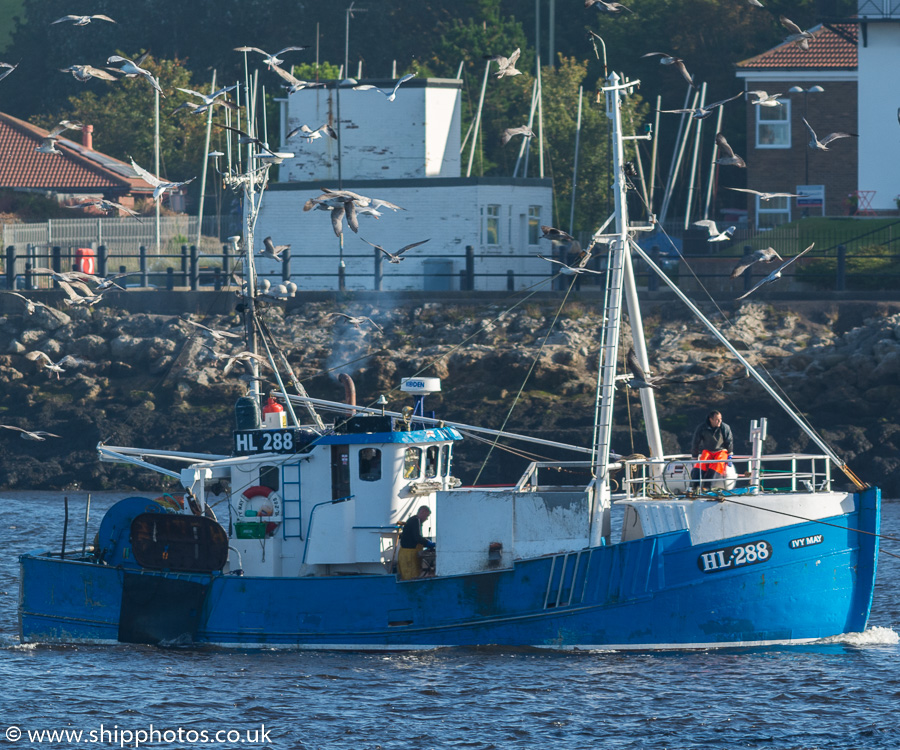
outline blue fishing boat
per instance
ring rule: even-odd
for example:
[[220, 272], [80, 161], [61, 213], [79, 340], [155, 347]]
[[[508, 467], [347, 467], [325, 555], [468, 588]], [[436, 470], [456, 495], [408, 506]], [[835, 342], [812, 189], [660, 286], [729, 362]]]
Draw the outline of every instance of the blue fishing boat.
[[[483, 645], [569, 649], [684, 649], [802, 643], [865, 629], [871, 605], [878, 552], [880, 493], [860, 480], [661, 271], [634, 238], [656, 226], [628, 222], [623, 141], [621, 126], [621, 102], [637, 85], [612, 74], [604, 90], [614, 138], [615, 214], [594, 234], [591, 252], [608, 254], [594, 444], [576, 447], [427, 416], [423, 401], [441, 386], [436, 378], [409, 377], [400, 384], [411, 404], [398, 411], [311, 398], [291, 376], [291, 394], [278, 373], [282, 360], [255, 319], [255, 282], [251, 251], [246, 254], [244, 308], [250, 341], [259, 337], [281, 390], [263, 406], [256, 382], [237, 405], [231, 455], [195, 454], [142, 447], [99, 445], [100, 459], [140, 466], [179, 480], [183, 496], [125, 497], [105, 514], [92, 549], [80, 555], [38, 550], [21, 556], [20, 633], [23, 643], [190, 643], [242, 648], [391, 650]], [[652, 387], [639, 388], [651, 455], [624, 458], [610, 451], [614, 398], [623, 375], [616, 374], [623, 312], [628, 310], [636, 361], [649, 370], [632, 261], [638, 256], [672, 289], [807, 433], [820, 453], [766, 455], [766, 419], [752, 423], [749, 455], [735, 457], [698, 486], [691, 456], [663, 454]], [[505, 487], [464, 487], [452, 474], [454, 447], [467, 433], [567, 448], [583, 460], [532, 463], [516, 482]], [[424, 505], [422, 529], [435, 548], [417, 551], [415, 574], [405, 578], [398, 566], [402, 525]], [[243, 180], [248, 218], [242, 244], [252, 249], [257, 181]], [[852, 490], [833, 489], [835, 468], [850, 480]], [[560, 484], [560, 478], [584, 475], [579, 484]]]

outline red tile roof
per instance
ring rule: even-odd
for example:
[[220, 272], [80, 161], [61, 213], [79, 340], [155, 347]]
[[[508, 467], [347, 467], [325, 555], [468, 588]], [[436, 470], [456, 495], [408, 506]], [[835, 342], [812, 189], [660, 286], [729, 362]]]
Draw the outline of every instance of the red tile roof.
[[809, 69], [822, 70], [855, 70], [857, 66], [857, 25], [849, 23], [835, 23], [827, 26], [821, 25], [808, 30], [814, 35], [809, 41], [809, 49], [805, 51], [792, 42], [785, 42], [757, 56], [737, 63], [737, 68], [753, 70]]
[[47, 135], [48, 131], [0, 112], [0, 188], [23, 188], [75, 193], [106, 193], [121, 195], [132, 193], [151, 194], [153, 189], [134, 173], [130, 165], [88, 148], [75, 141], [60, 138], [56, 145], [62, 155], [38, 153], [36, 148]]

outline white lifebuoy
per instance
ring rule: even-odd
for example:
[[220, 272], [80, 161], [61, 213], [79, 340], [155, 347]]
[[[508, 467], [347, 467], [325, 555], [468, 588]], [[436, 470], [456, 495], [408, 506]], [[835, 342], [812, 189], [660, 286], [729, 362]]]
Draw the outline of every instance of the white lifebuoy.
[[282, 502], [278, 493], [269, 487], [261, 486], [253, 486], [241, 493], [235, 510], [238, 520], [243, 521], [252, 520], [246, 516], [246, 510], [255, 511], [255, 518], [261, 521], [264, 520], [270, 523], [280, 523], [282, 519]]

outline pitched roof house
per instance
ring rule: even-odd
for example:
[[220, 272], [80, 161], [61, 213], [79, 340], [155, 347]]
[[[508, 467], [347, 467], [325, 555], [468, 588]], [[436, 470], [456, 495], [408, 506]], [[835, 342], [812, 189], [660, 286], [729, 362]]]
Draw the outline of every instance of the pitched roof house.
[[763, 90], [771, 94], [780, 93], [781, 107], [752, 106], [747, 108], [747, 187], [758, 191], [803, 194], [806, 198], [776, 198], [766, 201], [749, 195], [748, 220], [759, 227], [773, 226], [806, 215], [839, 215], [847, 213], [849, 195], [858, 189], [859, 143], [856, 138], [842, 138], [831, 143], [826, 152], [809, 149], [810, 136], [803, 119], [807, 120], [820, 139], [833, 132], [858, 133], [858, 28], [856, 23], [836, 23], [813, 27], [808, 51], [792, 43], [785, 43], [738, 64], [737, 77], [744, 79], [746, 91]]
[[96, 151], [92, 147], [92, 126], [84, 126], [81, 143], [61, 137], [56, 145], [61, 154], [41, 153], [35, 150], [47, 136], [48, 131], [4, 113], [0, 113], [0, 188], [55, 194], [58, 199], [81, 196], [101, 196], [126, 205], [133, 204], [135, 198], [152, 196], [153, 188], [136, 175], [130, 165]]

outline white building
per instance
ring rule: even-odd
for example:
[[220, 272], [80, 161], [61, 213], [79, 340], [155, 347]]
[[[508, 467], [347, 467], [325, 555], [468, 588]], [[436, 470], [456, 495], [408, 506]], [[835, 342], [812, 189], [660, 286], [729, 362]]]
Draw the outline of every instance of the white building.
[[[280, 166], [279, 182], [271, 184], [264, 198], [256, 231], [258, 239], [270, 235], [277, 244], [291, 244], [291, 277], [302, 289], [338, 289], [338, 267], [343, 258], [346, 290], [374, 290], [375, 250], [361, 238], [394, 252], [408, 244], [426, 239], [430, 242], [410, 250], [401, 264], [382, 263], [384, 290], [460, 290], [460, 272], [466, 268], [466, 246], [473, 246], [475, 265], [475, 289], [506, 289], [511, 277], [514, 288], [523, 288], [553, 274], [547, 263], [535, 257], [538, 252], [549, 253], [549, 244], [538, 245], [541, 224], [551, 224], [552, 192], [550, 179], [462, 178], [461, 139], [461, 80], [413, 79], [400, 87], [393, 102], [377, 91], [335, 87], [304, 89], [282, 101], [282, 134], [305, 124], [313, 130], [328, 122], [339, 134], [339, 141], [325, 136], [306, 143], [296, 135], [277, 149], [296, 154]], [[343, 253], [327, 211], [303, 211], [304, 202], [321, 194], [323, 188], [340, 188], [400, 205], [404, 210], [380, 209], [381, 217], [361, 216], [358, 236], [345, 225]], [[261, 274], [280, 275], [281, 269], [273, 262], [259, 264]], [[394, 81], [367, 82], [390, 91]]]

